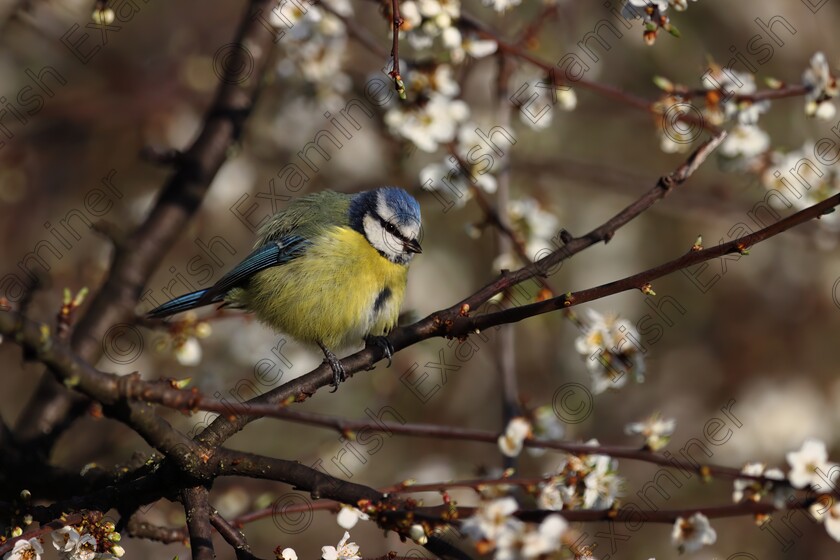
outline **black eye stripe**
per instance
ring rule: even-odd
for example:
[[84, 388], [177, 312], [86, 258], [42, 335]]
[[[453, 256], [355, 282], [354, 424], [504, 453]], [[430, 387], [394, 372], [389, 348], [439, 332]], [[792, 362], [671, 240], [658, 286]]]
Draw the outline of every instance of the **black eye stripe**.
[[376, 212], [372, 213], [375, 218], [377, 218], [383, 228], [399, 239], [404, 242], [409, 242], [409, 238], [408, 240], [395, 225], [385, 220]]

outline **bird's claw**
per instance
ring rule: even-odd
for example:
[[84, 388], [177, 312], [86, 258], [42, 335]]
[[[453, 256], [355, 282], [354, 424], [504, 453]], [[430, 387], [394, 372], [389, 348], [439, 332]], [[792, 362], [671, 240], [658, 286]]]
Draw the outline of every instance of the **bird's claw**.
[[321, 344], [321, 348], [325, 356], [325, 362], [329, 364], [333, 374], [333, 384], [332, 382], [333, 389], [329, 392], [336, 392], [340, 383], [345, 380], [346, 380], [347, 376], [346, 372], [338, 357], [334, 353]]
[[329, 392], [336, 392], [340, 383], [346, 379], [346, 373], [343, 366], [339, 360], [334, 356], [331, 358], [327, 358], [327, 362], [328, 362], [332, 370], [333, 374], [333, 389]]
[[386, 336], [369, 336], [365, 340], [367, 346], [376, 345], [382, 349], [388, 362], [386, 367], [390, 367], [392, 363], [392, 357], [395, 352], [393, 346]]

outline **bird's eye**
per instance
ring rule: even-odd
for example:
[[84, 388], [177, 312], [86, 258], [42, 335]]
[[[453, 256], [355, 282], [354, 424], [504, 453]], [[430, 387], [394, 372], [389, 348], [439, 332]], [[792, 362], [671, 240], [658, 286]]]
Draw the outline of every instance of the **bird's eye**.
[[386, 227], [385, 225], [386, 230], [390, 233], [395, 234], [397, 230], [396, 226], [395, 226], [391, 223], [386, 223]]

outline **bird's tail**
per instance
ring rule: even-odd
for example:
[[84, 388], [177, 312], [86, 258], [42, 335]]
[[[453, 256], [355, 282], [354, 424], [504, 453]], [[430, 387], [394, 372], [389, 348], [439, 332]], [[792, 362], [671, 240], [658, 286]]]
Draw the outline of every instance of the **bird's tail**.
[[147, 317], [154, 318], [161, 318], [170, 316], [180, 312], [189, 310], [223, 300], [219, 296], [209, 299], [205, 297], [209, 290], [205, 289], [186, 294], [171, 300], [150, 311]]

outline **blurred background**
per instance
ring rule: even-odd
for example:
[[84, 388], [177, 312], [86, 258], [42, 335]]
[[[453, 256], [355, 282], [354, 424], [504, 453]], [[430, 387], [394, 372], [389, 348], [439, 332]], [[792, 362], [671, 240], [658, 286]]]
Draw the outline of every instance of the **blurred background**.
[[[20, 264], [32, 250], [49, 262], [48, 282], [33, 298], [30, 317], [52, 323], [64, 288], [97, 290], [111, 257], [111, 243], [85, 225], [78, 213], [93, 205], [101, 215], [83, 214], [127, 231], [143, 219], [169, 171], [142, 158], [143, 148], [185, 149], [199, 129], [218, 83], [219, 50], [233, 39], [246, 3], [187, 0], [172, 3], [135, 0], [104, 45], [99, 30], [88, 28], [93, 1], [0, 2], [0, 278], [24, 277]], [[646, 381], [592, 396], [592, 414], [564, 427], [564, 439], [638, 444], [623, 427], [657, 412], [678, 422], [669, 450], [675, 454], [727, 405], [740, 424], [708, 462], [741, 467], [747, 460], [787, 469], [784, 453], [798, 449], [807, 436], [822, 439], [839, 458], [840, 384], [834, 347], [840, 321], [840, 262], [836, 229], [812, 222], [752, 248], [749, 255], [654, 282], [655, 298], [632, 291], [578, 308], [618, 314], [635, 325], [648, 314], [660, 326], [661, 336], [645, 335]], [[271, 195], [300, 196], [321, 189], [354, 192], [383, 184], [403, 185], [419, 198], [424, 216], [424, 253], [413, 262], [405, 309], [418, 317], [449, 306], [493, 279], [501, 261], [495, 231], [481, 227], [482, 214], [474, 200], [446, 211], [434, 194], [421, 188], [420, 174], [430, 164], [446, 162], [445, 143], [427, 152], [393, 133], [394, 95], [369, 118], [353, 113], [361, 125], [295, 193], [285, 189], [279, 174], [351, 99], [365, 99], [365, 83], [385, 78], [385, 59], [352, 36], [364, 34], [386, 54], [391, 50], [388, 23], [374, 2], [352, 2], [353, 34], [310, 57], [304, 47], [309, 37], [290, 32], [276, 45], [258, 105], [202, 206], [147, 288], [157, 301], [218, 277], [247, 254], [254, 239], [251, 225], [273, 210]], [[514, 108], [507, 128], [517, 140], [508, 152], [513, 221], [529, 242], [539, 227], [582, 235], [612, 216], [677, 167], [687, 154], [664, 152], [653, 115], [592, 91], [577, 87], [573, 111], [553, 107], [549, 126], [529, 127]], [[768, 37], [773, 54], [756, 66], [759, 90], [767, 77], [798, 84], [814, 52], [824, 51], [832, 68], [840, 62], [839, 8], [830, 2], [702, 0], [670, 14], [682, 38], [660, 33], [654, 46], [644, 45], [640, 23], [599, 49], [585, 79], [608, 84], [653, 102], [663, 94], [653, 83], [654, 75], [697, 89], [710, 59], [723, 64], [762, 31], [756, 20], [782, 15], [797, 33], [773, 26], [783, 46]], [[366, 412], [392, 407], [386, 418], [502, 431], [502, 402], [493, 331], [474, 339], [473, 353], [456, 348], [457, 342], [431, 339], [397, 354], [391, 367], [356, 376], [335, 394], [322, 391], [299, 408], [363, 420]], [[598, 245], [568, 260], [548, 281], [556, 293], [579, 290], [626, 276], [680, 256], [702, 235], [707, 247], [736, 236], [739, 222], [755, 227], [747, 214], [768, 192], [757, 175], [713, 157], [680, 189], [619, 231], [608, 245]], [[140, 328], [96, 365], [105, 371], [140, 372], [144, 378], [191, 377], [204, 394], [248, 398], [313, 369], [321, 357], [240, 314], [212, 320], [203, 336], [177, 351], [178, 340]], [[363, 463], [344, 450], [345, 478], [379, 488], [410, 478], [422, 483], [500, 472], [502, 459], [496, 445], [383, 436], [381, 448]], [[591, 386], [584, 358], [574, 349], [580, 328], [557, 312], [514, 325], [516, 371], [523, 401], [529, 409], [551, 404], [555, 391], [569, 382]], [[695, 558], [725, 558], [744, 552], [763, 559], [836, 557], [837, 546], [821, 526], [803, 515], [794, 517], [793, 529], [777, 523], [785, 545], [748, 517], [712, 521], [719, 539]], [[232, 447], [312, 464], [322, 461], [329, 473], [341, 475], [333, 460], [347, 445], [335, 432], [262, 419], [229, 441]], [[106, 468], [146, 449], [143, 441], [117, 422], [85, 417], [59, 440], [52, 462], [80, 469], [90, 462]], [[287, 513], [246, 525], [249, 542], [262, 556], [279, 544], [312, 559], [343, 535], [333, 513]], [[527, 46], [552, 65], [568, 53], [621, 3], [562, 2]], [[808, 141], [831, 136], [832, 121], [805, 118], [801, 96], [775, 101], [761, 122], [774, 151], [796, 151]], [[493, 55], [452, 66], [471, 121], [485, 131], [501, 123], [495, 93], [498, 61]], [[213, 490], [213, 505], [229, 517], [275, 503], [303, 503], [308, 497], [276, 483], [219, 479]], [[597, 557], [674, 558], [669, 526], [650, 523], [611, 550], [602, 523], [581, 526]], [[4, 390], [0, 396], [2, 418], [12, 425], [44, 372], [38, 364], [22, 363], [19, 347], [0, 345]], [[530, 0], [504, 14], [471, 0], [461, 8], [511, 41], [546, 6]], [[690, 479], [667, 498], [652, 496], [659, 509], [731, 503], [731, 483]], [[350, 532], [366, 557], [416, 549], [362, 521]], [[658, 468], [622, 459], [624, 501], [643, 505], [636, 494]], [[128, 557], [187, 557], [183, 546], [125, 540]], [[537, 475], [553, 470], [563, 458], [558, 453], [522, 454], [519, 473]], [[421, 400], [406, 384], [441, 356], [461, 367], [442, 380], [437, 370], [428, 367]], [[145, 513], [157, 525], [180, 525], [184, 522], [181, 506], [160, 502]], [[20, 119], [8, 106], [27, 88], [42, 98], [35, 113]], [[509, 87], [543, 80], [545, 73], [526, 63], [515, 64]], [[162, 412], [185, 431], [200, 429], [210, 417]], [[255, 365], [268, 359], [277, 365], [277, 378], [266, 384], [254, 377]], [[672, 297], [666, 320], [648, 306]], [[108, 189], [110, 204], [87, 198], [95, 188]], [[472, 491], [451, 494], [464, 505], [477, 503]], [[419, 52], [406, 43], [406, 66]], [[233, 558], [227, 546], [216, 546], [220, 558]], [[59, 226], [67, 245], [50, 232]]]

